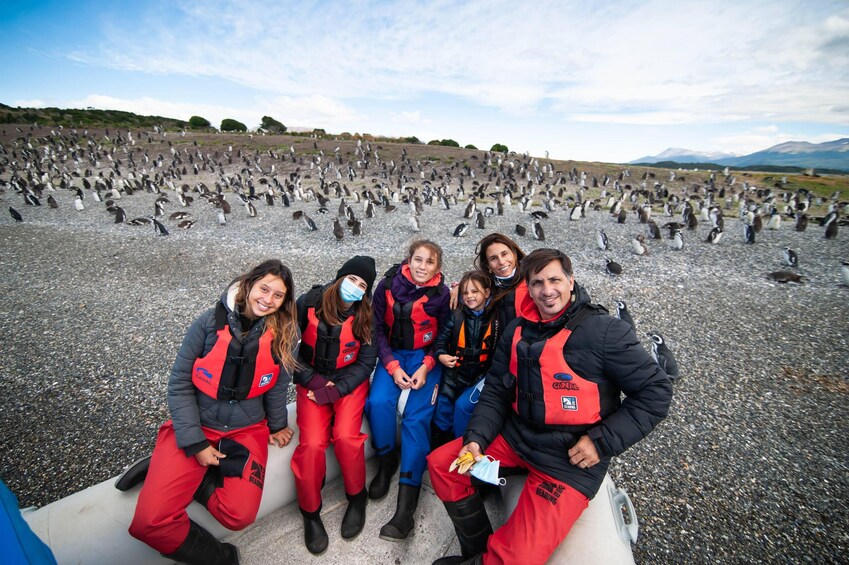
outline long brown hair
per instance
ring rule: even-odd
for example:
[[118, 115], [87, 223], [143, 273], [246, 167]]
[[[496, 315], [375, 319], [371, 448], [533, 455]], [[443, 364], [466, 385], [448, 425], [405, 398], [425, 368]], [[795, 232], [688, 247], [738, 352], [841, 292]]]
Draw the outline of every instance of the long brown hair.
[[293, 352], [298, 340], [297, 316], [295, 301], [295, 291], [292, 273], [280, 260], [270, 259], [261, 263], [246, 273], [236, 278], [231, 284], [238, 284], [238, 289], [235, 296], [235, 304], [240, 312], [244, 312], [249, 294], [253, 284], [269, 274], [280, 278], [284, 283], [286, 291], [281, 307], [273, 313], [264, 317], [267, 331], [273, 331], [272, 351], [288, 372], [292, 373], [296, 366], [296, 360]]
[[[316, 315], [324, 321], [328, 326], [337, 326], [342, 324], [341, 314], [345, 307], [340, 295], [339, 288], [346, 277], [344, 275], [327, 287], [316, 310]], [[374, 326], [373, 322], [371, 297], [367, 294], [359, 301], [354, 303], [353, 307], [354, 311], [353, 332], [355, 337], [361, 342], [371, 344]]]
[[[497, 232], [495, 232], [486, 236], [480, 240], [476, 247], [474, 262], [475, 267], [493, 277], [494, 277], [488, 265], [487, 251], [490, 246], [494, 244], [503, 244], [514, 254], [516, 262], [516, 275], [520, 273], [520, 266], [526, 255], [516, 243], [509, 237]], [[515, 276], [513, 282], [509, 287], [504, 288], [494, 287], [494, 291], [498, 291], [497, 295], [493, 291], [492, 302], [493, 304], [497, 302], [505, 295], [514, 289], [522, 280], [520, 276]]]
[[430, 253], [436, 257], [437, 267], [437, 275], [440, 271], [441, 273], [443, 253], [442, 248], [436, 243], [431, 240], [425, 239], [418, 240], [414, 240], [409, 247], [406, 259], [409, 261], [417, 250], [423, 247], [427, 249]]

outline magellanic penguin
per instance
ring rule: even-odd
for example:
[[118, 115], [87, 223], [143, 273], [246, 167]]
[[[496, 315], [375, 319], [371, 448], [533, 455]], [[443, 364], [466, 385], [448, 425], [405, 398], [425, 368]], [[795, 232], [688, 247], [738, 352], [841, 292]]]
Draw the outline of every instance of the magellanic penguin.
[[344, 231], [338, 217], [333, 220], [333, 234], [337, 241], [341, 241], [344, 237]]
[[798, 268], [798, 256], [795, 251], [788, 247], [784, 247], [783, 252], [783, 260], [784, 264], [791, 267]]
[[151, 217], [152, 222], [154, 227], [155, 234], [162, 236], [166, 236], [170, 233], [165, 226], [154, 217]]
[[801, 213], [797, 213], [796, 218], [795, 231], [799, 232], [803, 232], [806, 230], [808, 223], [808, 218], [807, 214]]
[[755, 230], [753, 226], [749, 224], [745, 223], [743, 226], [744, 243], [749, 244], [755, 244]]
[[622, 268], [620, 264], [616, 262], [609, 258], [606, 258], [606, 270], [608, 274], [614, 277], [622, 273]]
[[672, 242], [670, 246], [672, 250], [679, 250], [683, 249], [684, 245], [684, 239], [683, 234], [680, 230], [676, 230], [673, 235]]
[[799, 284], [803, 284], [805, 277], [796, 273], [789, 271], [785, 271], [776, 271], [768, 274], [768, 278], [776, 282], [783, 284], [789, 282], [794, 282]]
[[526, 229], [523, 225], [519, 224], [518, 223], [515, 227], [515, 233], [520, 236], [525, 236], [526, 234]]
[[410, 216], [409, 217], [409, 224], [412, 231], [417, 233], [421, 231], [419, 219], [416, 215], [412, 215]]
[[85, 208], [82, 198], [78, 197], [76, 197], [74, 203], [75, 208], [79, 211], [83, 211]]
[[485, 218], [482, 212], [478, 211], [476, 215], [475, 223], [475, 227], [478, 229], [485, 229]]
[[545, 236], [543, 228], [539, 221], [535, 221], [533, 225], [533, 234], [534, 238], [540, 241], [545, 241]]
[[226, 219], [226, 215], [223, 210], [219, 209], [217, 212], [217, 220], [219, 225], [226, 225], [227, 220]]
[[23, 221], [23, 217], [22, 216], [17, 210], [10, 206], [9, 209], [10, 214], [13, 219], [17, 222], [21, 222]]
[[644, 236], [640, 235], [636, 235], [631, 241], [631, 246], [634, 253], [638, 255], [648, 255], [649, 251], [647, 245], [645, 244], [645, 240]]
[[309, 217], [306, 213], [303, 213], [301, 218], [309, 231], [317, 231], [318, 228], [313, 219]]
[[723, 232], [722, 228], [718, 227], [714, 227], [709, 233], [706, 239], [706, 243], [718, 244], [722, 238]]
[[620, 300], [616, 302], [616, 308], [614, 312], [614, 316], [630, 324], [635, 329], [635, 323], [624, 301]]
[[650, 219], [647, 223], [647, 230], [649, 239], [653, 239], [658, 240], [662, 239], [660, 229], [655, 221]]
[[597, 235], [597, 243], [600, 250], [605, 251], [610, 250], [609, 241], [607, 236], [603, 229]]
[[467, 222], [461, 222], [455, 229], [453, 233], [453, 237], [461, 237], [465, 236], [468, 232], [470, 224]]
[[835, 214], [830, 221], [826, 225], [824, 237], [827, 239], [835, 239], [838, 234], [838, 226], [837, 217]]
[[662, 369], [663, 369], [673, 382], [677, 380], [679, 376], [679, 370], [675, 359], [671, 351], [666, 344], [665, 340], [661, 334], [657, 332], [649, 332], [647, 335], [652, 339], [652, 346], [651, 355]]
[[56, 209], [58, 208], [58, 204], [54, 197], [52, 195], [48, 195], [47, 200], [48, 206], [52, 209]]
[[181, 229], [189, 229], [196, 223], [192, 220], [186, 219], [187, 220], [183, 220], [178, 223], [177, 227]]

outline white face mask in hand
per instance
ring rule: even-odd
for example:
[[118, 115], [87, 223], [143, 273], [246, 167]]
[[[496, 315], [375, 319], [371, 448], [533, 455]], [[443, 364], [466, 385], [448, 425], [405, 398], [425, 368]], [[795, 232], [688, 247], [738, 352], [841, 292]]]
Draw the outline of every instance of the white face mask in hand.
[[506, 479], [499, 478], [498, 474], [500, 465], [500, 461], [496, 460], [491, 456], [485, 455], [482, 459], [476, 462], [469, 472], [473, 476], [482, 481], [498, 486], [502, 486], [506, 484]]

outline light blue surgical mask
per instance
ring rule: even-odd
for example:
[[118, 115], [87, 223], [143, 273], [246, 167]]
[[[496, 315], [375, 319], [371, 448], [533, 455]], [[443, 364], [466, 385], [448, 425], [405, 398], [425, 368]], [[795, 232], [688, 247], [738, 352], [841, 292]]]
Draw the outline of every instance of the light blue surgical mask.
[[344, 278], [339, 288], [340, 296], [343, 301], [349, 303], [360, 301], [365, 296], [365, 291], [358, 287], [347, 278]]
[[471, 475], [484, 482], [498, 486], [502, 486], [506, 484], [506, 479], [498, 476], [500, 461], [496, 460], [492, 456], [485, 455], [482, 459], [476, 462], [469, 471]]

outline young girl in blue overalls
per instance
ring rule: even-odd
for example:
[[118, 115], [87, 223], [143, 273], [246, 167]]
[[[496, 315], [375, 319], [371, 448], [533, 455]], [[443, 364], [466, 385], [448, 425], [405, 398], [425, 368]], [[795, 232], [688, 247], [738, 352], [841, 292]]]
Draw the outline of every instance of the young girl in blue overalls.
[[435, 242], [420, 239], [410, 246], [407, 258], [399, 265], [392, 267], [376, 287], [373, 300], [376, 340], [379, 357], [366, 407], [373, 443], [378, 455], [379, 469], [369, 486], [369, 498], [380, 499], [386, 495], [392, 477], [399, 464], [396, 455], [396, 415], [401, 394], [408, 394], [401, 422], [401, 453], [399, 487], [396, 514], [380, 531], [380, 538], [392, 541], [406, 539], [414, 525], [413, 514], [417, 506], [423, 473], [426, 467], [426, 457], [430, 450], [430, 427], [442, 370], [432, 354], [439, 328], [449, 313], [449, 292], [441, 275], [442, 250]]

